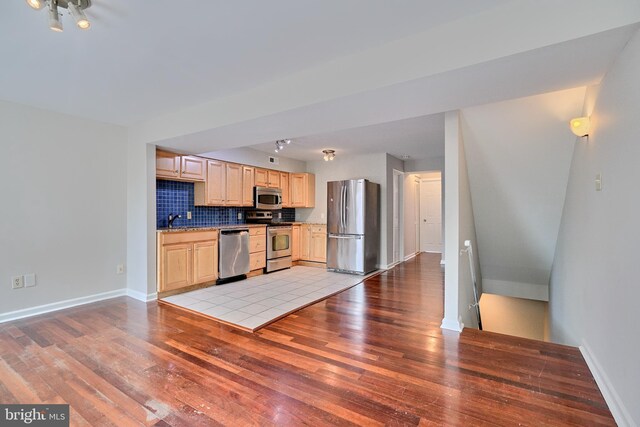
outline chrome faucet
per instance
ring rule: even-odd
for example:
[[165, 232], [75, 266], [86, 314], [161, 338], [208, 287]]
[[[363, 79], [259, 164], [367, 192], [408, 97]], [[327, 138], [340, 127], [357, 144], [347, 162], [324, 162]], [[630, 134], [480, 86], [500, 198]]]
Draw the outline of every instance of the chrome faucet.
[[173, 223], [176, 219], [181, 218], [181, 215], [168, 214], [168, 228], [173, 228]]

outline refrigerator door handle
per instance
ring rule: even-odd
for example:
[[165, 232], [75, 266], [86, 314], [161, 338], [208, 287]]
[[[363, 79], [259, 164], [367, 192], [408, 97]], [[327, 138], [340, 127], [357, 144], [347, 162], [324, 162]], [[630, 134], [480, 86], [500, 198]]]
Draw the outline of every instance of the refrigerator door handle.
[[337, 239], [360, 239], [363, 237], [360, 235], [340, 235], [330, 234], [329, 233], [328, 238]]
[[343, 183], [343, 195], [344, 193], [343, 200], [342, 214], [343, 218], [343, 228], [342, 232], [346, 231], [347, 225], [347, 194], [348, 188], [346, 184], [347, 183]]

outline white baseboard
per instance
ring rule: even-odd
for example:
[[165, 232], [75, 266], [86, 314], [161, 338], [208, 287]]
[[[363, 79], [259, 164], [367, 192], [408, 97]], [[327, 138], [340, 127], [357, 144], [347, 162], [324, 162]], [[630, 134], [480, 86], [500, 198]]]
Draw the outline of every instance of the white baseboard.
[[146, 294], [142, 292], [126, 288], [126, 295], [130, 297], [143, 302], [147, 302], [152, 301], [157, 299], [157, 293]]
[[13, 311], [0, 314], [0, 323], [11, 321], [56, 311], [81, 305], [127, 295], [127, 289], [122, 288], [117, 290], [100, 293], [82, 297], [65, 300], [43, 305]]
[[458, 320], [453, 320], [445, 318], [443, 318], [441, 326], [441, 329], [445, 329], [460, 332], [464, 329], [464, 324], [461, 320], [461, 318], [456, 319]]
[[586, 342], [583, 340], [582, 344], [579, 348], [598, 386], [618, 426], [623, 427], [637, 427], [637, 426], [613, 386], [606, 373]]
[[415, 253], [405, 256], [404, 259], [405, 262], [415, 257], [419, 254], [419, 252], [415, 252]]

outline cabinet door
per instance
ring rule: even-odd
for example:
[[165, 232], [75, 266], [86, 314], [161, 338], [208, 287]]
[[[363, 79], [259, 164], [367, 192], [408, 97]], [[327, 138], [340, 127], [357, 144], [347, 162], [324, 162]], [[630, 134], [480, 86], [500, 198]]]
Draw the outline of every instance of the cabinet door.
[[242, 174], [243, 176], [242, 166], [237, 164], [226, 163], [226, 197], [225, 206], [241, 206], [243, 197]]
[[255, 182], [255, 186], [257, 186], [268, 187], [269, 183], [268, 176], [268, 171], [265, 169], [255, 168], [255, 177], [254, 175]]
[[291, 244], [292, 252], [292, 261], [295, 261], [300, 260], [300, 226], [296, 225], [295, 224], [292, 228], [292, 240]]
[[311, 235], [310, 254], [310, 260], [317, 262], [326, 262], [326, 231], [320, 228], [312, 227]]
[[164, 245], [162, 248], [162, 254], [161, 258], [163, 263], [160, 291], [167, 291], [177, 289], [191, 285], [192, 243], [181, 243], [179, 244]]
[[180, 174], [180, 156], [175, 154], [161, 151], [156, 151], [156, 176], [159, 178], [179, 178]]
[[193, 243], [193, 284], [205, 283], [215, 281], [218, 277], [218, 240]]
[[306, 194], [305, 191], [305, 174], [301, 173], [291, 173], [290, 176], [290, 207], [304, 207], [305, 205]]
[[289, 173], [281, 172], [280, 175], [280, 187], [282, 191], [282, 207], [290, 207], [290, 202], [289, 179]]
[[193, 156], [182, 156], [181, 159], [180, 178], [185, 179], [196, 181], [205, 181], [206, 173], [206, 167], [207, 167], [205, 159]]
[[273, 188], [280, 188], [280, 172], [278, 171], [272, 170], [268, 170], [268, 187]]
[[207, 180], [206, 184], [207, 190], [207, 198], [206, 203], [209, 205], [220, 206], [224, 205], [225, 200], [226, 180], [226, 170], [224, 162], [209, 159], [207, 169]]
[[308, 225], [304, 224], [300, 226], [300, 258], [302, 260], [310, 260], [310, 229]]
[[254, 167], [244, 166], [242, 168], [242, 189], [243, 187], [242, 196], [242, 206], [253, 206], [253, 198], [254, 176]]

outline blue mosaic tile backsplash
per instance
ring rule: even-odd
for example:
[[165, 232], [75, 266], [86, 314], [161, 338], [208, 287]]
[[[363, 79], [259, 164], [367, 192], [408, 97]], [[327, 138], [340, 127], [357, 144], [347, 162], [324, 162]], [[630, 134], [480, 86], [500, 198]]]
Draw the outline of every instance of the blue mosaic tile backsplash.
[[[221, 225], [229, 225], [244, 224], [247, 211], [255, 210], [251, 207], [214, 207], [194, 206], [194, 184], [189, 182], [157, 180], [156, 185], [157, 228], [166, 228], [168, 224], [168, 214], [179, 214], [183, 217], [174, 221], [173, 226], [178, 227], [201, 227]], [[282, 221], [295, 221], [295, 208], [286, 208], [279, 211], [274, 211], [274, 218], [278, 212], [282, 212]], [[192, 211], [192, 219], [187, 221], [186, 216], [187, 211]], [[242, 219], [237, 219], [238, 213], [242, 213]]]

